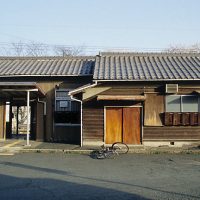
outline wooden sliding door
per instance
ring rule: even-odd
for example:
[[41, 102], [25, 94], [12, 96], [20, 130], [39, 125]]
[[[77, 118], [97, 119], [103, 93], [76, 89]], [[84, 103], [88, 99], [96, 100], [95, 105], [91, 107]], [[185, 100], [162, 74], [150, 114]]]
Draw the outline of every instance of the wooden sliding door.
[[119, 108], [109, 107], [111, 108], [106, 108], [106, 139], [105, 139], [107, 144], [111, 144], [115, 142], [116, 141], [122, 141], [122, 110], [123, 109]]
[[111, 144], [115, 142], [124, 142], [127, 144], [140, 144], [141, 142], [141, 109], [138, 107], [107, 107], [106, 110], [106, 131], [105, 140], [106, 144]]

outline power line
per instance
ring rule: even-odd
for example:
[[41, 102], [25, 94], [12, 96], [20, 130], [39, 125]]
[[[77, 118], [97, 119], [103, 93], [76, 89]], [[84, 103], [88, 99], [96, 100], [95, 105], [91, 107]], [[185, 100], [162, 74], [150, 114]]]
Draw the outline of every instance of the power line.
[[[102, 49], [121, 50], [134, 50], [138, 49], [145, 50], [154, 50], [152, 51], [159, 50], [157, 51], [163, 50], [163, 48], [159, 48], [141, 47], [137, 47], [117, 46], [102, 46], [78, 45], [64, 44], [66, 45], [56, 44], [52, 44], [40, 43], [34, 42], [32, 43], [37, 45], [37, 44], [41, 47], [49, 49], [57, 47], [70, 48], [78, 48], [82, 47], [84, 49], [91, 51]], [[22, 47], [28, 47], [26, 46], [33, 44], [31, 43], [27, 43], [21, 42], [17, 43], [17, 42], [12, 43], [4, 42], [0, 42], [0, 46], [3, 46], [12, 49], [14, 45], [18, 45]]]

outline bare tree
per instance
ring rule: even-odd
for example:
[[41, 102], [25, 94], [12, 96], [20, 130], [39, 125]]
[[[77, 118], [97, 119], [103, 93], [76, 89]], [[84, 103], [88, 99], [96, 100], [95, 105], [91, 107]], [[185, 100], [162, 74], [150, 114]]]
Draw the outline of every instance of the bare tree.
[[179, 45], [173, 45], [166, 49], [165, 50], [166, 52], [173, 53], [200, 53], [200, 43], [197, 43], [189, 46]]
[[46, 45], [42, 43], [37, 43], [33, 41], [30, 41], [32, 42], [26, 44], [25, 49], [26, 47], [26, 55], [31, 56], [43, 56], [47, 55], [47, 51], [48, 49]]
[[18, 41], [20, 42], [14, 43], [15, 42], [11, 43], [13, 52], [15, 56], [24, 56], [25, 54], [25, 47], [23, 43], [21, 42], [23, 41]]
[[75, 56], [83, 54], [84, 50], [84, 47], [82, 46], [74, 46], [54, 45], [49, 45], [32, 41], [25, 43], [21, 41], [17, 42], [13, 42], [9, 44], [6, 44], [6, 46], [1, 46], [0, 50], [0, 54], [7, 56], [12, 56], [10, 55], [19, 56], [55, 56], [53, 55], [60, 56]]
[[55, 46], [54, 49], [54, 53], [58, 56], [76, 56], [82, 54], [84, 50], [84, 47], [82, 46], [73, 47], [61, 46]]

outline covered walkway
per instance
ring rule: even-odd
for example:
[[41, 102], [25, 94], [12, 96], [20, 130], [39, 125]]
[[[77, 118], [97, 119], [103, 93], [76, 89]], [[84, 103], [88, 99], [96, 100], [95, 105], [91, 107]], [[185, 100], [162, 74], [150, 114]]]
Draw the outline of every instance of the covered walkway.
[[14, 117], [13, 111], [13, 107], [16, 107], [16, 131], [15, 136], [18, 136], [19, 130], [19, 107], [23, 106], [26, 107], [25, 113], [26, 117], [25, 130], [24, 136], [22, 138], [26, 137], [26, 145], [31, 145], [29, 140], [31, 136], [33, 140], [36, 139], [39, 129], [44, 129], [44, 119], [41, 125], [38, 118], [42, 119], [45, 114], [45, 102], [40, 100], [40, 99], [45, 97], [45, 94], [37, 84], [36, 82], [0, 82], [0, 139], [5, 140], [9, 138], [17, 138], [19, 137], [14, 137], [12, 129], [13, 124], [12, 120]]

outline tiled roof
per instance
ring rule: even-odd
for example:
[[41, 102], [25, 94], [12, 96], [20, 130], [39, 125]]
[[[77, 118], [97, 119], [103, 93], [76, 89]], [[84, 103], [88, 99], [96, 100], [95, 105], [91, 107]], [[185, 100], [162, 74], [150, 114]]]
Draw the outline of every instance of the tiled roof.
[[86, 57], [0, 57], [0, 77], [21, 76], [78, 76], [91, 75], [93, 74], [94, 62], [95, 61], [94, 57], [90, 57], [84, 56]]
[[192, 80], [196, 79], [200, 80], [200, 54], [195, 54], [157, 53], [102, 53], [101, 55], [96, 57], [96, 61], [95, 65], [94, 76], [93, 75], [94, 80], [106, 80], [133, 81], [137, 80], [142, 81], [142, 80], [146, 81], [151, 80], [149, 81], [158, 80]]

